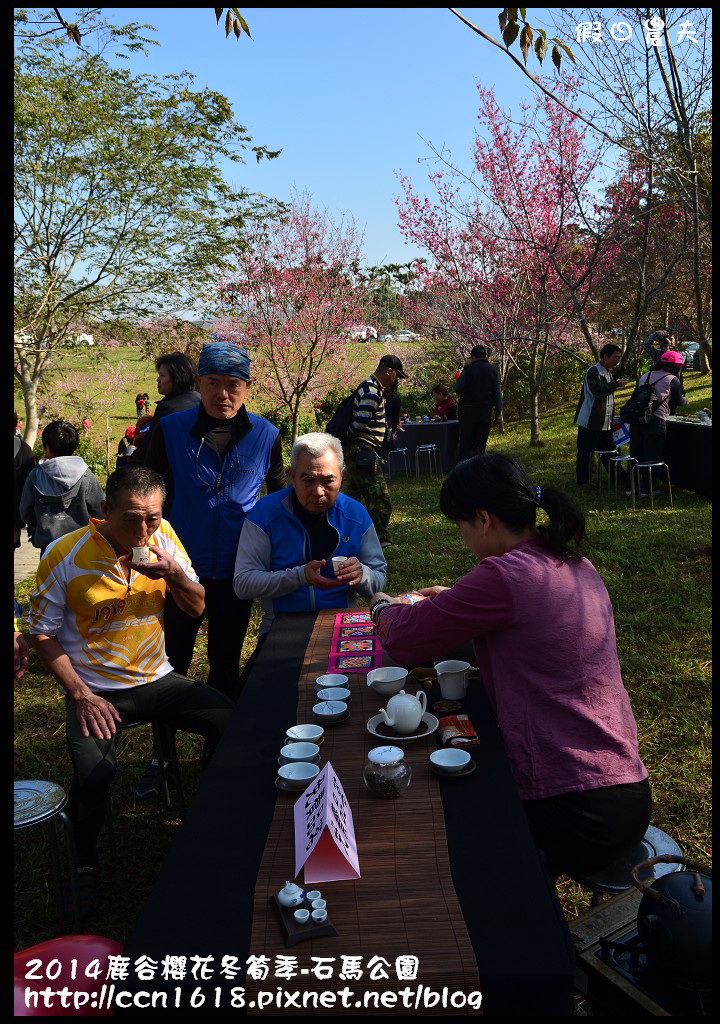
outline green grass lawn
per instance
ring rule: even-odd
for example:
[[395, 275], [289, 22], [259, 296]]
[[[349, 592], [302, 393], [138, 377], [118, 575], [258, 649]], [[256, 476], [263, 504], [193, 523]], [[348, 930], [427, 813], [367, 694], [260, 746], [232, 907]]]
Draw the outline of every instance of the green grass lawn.
[[[572, 409], [568, 406], [542, 416], [543, 447], [528, 448], [528, 421], [507, 424], [504, 437], [492, 432], [488, 450], [501, 450], [522, 460], [537, 484], [558, 486], [570, 493], [586, 512], [591, 543], [589, 554], [605, 581], [613, 601], [621, 666], [639, 727], [641, 755], [650, 772], [654, 795], [653, 823], [674, 837], [688, 856], [707, 862], [711, 857], [710, 725], [711, 703], [711, 501], [693, 493], [674, 489], [674, 508], [659, 498], [653, 511], [646, 507], [633, 513], [624, 497], [615, 505], [604, 488], [578, 488], [574, 482], [575, 429], [572, 424]], [[150, 750], [150, 729], [127, 735], [113, 792], [118, 858], [113, 862], [101, 839], [101, 910], [89, 930], [124, 941], [133, 924], [180, 824], [174, 812], [155, 802], [135, 804], [132, 793]], [[388, 591], [396, 593], [435, 583], [451, 584], [474, 564], [455, 527], [438, 512], [439, 477], [416, 482], [396, 476], [390, 482], [394, 508], [391, 529], [398, 546], [388, 550]], [[69, 786], [71, 775], [64, 739], [63, 702], [59, 690], [32, 655], [31, 670], [15, 687], [15, 779], [45, 778]], [[44, 830], [36, 827], [15, 834], [15, 949], [20, 949], [72, 929], [56, 921]], [[191, 795], [198, 779], [199, 739], [178, 737], [186, 792]], [[692, 373], [685, 377], [691, 410], [710, 404], [710, 379]], [[572, 882], [562, 881], [561, 899], [569, 917], [588, 907], [588, 895]], [[191, 673], [202, 679], [206, 673], [204, 636], [200, 634]], [[117, 402], [118, 418], [131, 423], [132, 400], [139, 385]], [[246, 659], [254, 648], [259, 618], [254, 614], [242, 658]], [[20, 602], [26, 606], [31, 584], [26, 581], [15, 589]], [[141, 366], [144, 392], [154, 377]]]

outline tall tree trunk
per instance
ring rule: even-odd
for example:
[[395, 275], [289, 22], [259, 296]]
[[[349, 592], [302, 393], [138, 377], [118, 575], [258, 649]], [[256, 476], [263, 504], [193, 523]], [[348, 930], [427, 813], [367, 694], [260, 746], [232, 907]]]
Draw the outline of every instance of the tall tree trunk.
[[297, 398], [293, 404], [292, 413], [291, 446], [294, 443], [298, 435], [299, 424], [300, 406], [299, 398]]
[[707, 374], [710, 370], [712, 357], [705, 333], [705, 322], [701, 281], [700, 252], [700, 219], [698, 189], [698, 179], [697, 162], [693, 157], [691, 169], [691, 190], [693, 225], [693, 278], [696, 307], [696, 320], [697, 336], [700, 347], [700, 374]]

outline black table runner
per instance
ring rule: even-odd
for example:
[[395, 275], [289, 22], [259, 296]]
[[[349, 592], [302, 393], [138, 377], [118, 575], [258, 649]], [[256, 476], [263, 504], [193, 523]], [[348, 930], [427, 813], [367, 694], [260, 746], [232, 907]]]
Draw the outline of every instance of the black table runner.
[[[198, 791], [123, 952], [133, 962], [143, 954], [161, 963], [165, 956], [214, 956], [214, 976], [205, 982], [188, 975], [181, 981], [139, 980], [133, 972], [118, 986], [129, 991], [168, 992], [167, 1008], [117, 1010], [126, 1015], [242, 1015], [244, 1010], [231, 1008], [225, 991], [244, 984], [245, 960], [250, 954], [254, 886], [274, 811], [277, 756], [287, 728], [295, 722], [298, 680], [316, 615], [279, 615], [256, 662], [222, 742], [201, 781]], [[467, 708], [482, 742], [473, 752], [479, 768], [462, 783], [441, 782], [452, 877], [478, 963], [482, 986], [484, 1016], [572, 1016], [573, 992], [573, 961], [569, 932], [551, 884], [537, 857], [491, 710], [483, 692], [477, 688], [467, 697]], [[239, 973], [232, 982], [217, 975], [223, 956], [236, 956]], [[202, 1008], [190, 1011], [190, 995], [197, 989], [206, 997]], [[224, 988], [218, 1009], [213, 1005], [215, 988]]]

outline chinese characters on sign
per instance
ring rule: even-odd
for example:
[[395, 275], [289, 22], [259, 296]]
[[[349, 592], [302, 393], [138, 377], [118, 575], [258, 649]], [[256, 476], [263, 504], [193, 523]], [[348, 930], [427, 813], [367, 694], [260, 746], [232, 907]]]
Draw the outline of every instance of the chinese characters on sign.
[[304, 865], [304, 880], [306, 884], [325, 881], [360, 878], [360, 872], [351, 810], [339, 779], [329, 761], [294, 806], [295, 840], [295, 877]]
[[[649, 19], [642, 19], [642, 29], [646, 45], [652, 47], [663, 48], [665, 43], [666, 26], [664, 20], [656, 16]], [[575, 36], [577, 43], [593, 43], [601, 41], [605, 27], [601, 21], [585, 21], [576, 24]], [[628, 21], [618, 20], [610, 24], [609, 29], [610, 37], [619, 42], [626, 42], [633, 38], [633, 27]], [[675, 29], [676, 34], [675, 45], [679, 45], [686, 41], [699, 45], [692, 21], [684, 20]]]

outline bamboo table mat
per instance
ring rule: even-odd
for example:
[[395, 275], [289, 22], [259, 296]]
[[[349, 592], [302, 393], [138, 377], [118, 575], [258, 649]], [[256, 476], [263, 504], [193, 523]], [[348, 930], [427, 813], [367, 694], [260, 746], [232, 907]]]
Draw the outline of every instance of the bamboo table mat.
[[[405, 758], [413, 773], [409, 789], [394, 801], [375, 797], [365, 786], [362, 775], [368, 750], [385, 742], [369, 734], [365, 725], [388, 701], [367, 686], [365, 675], [348, 674], [352, 696], [349, 720], [326, 728], [320, 751], [321, 768], [330, 761], [342, 784], [352, 810], [361, 876], [359, 880], [313, 884], [327, 901], [328, 914], [338, 932], [337, 936], [306, 940], [287, 949], [284, 932], [267, 900], [294, 876], [294, 806], [301, 793], [279, 794], [256, 883], [250, 955], [268, 957], [271, 971], [277, 957], [295, 957], [297, 976], [281, 981], [285, 989], [319, 993], [351, 988], [354, 1000], [370, 999], [366, 1010], [351, 1004], [342, 1013], [461, 1015], [478, 1014], [478, 1009], [438, 1004], [425, 1008], [422, 994], [418, 1006], [404, 1012], [399, 1001], [394, 1008], [373, 1003], [379, 995], [407, 988], [466, 993], [481, 991], [475, 957], [451, 878], [439, 781], [429, 768], [428, 755], [436, 746], [435, 734], [404, 746]], [[312, 707], [317, 700], [313, 687], [316, 677], [325, 672], [336, 609], [319, 613], [307, 648], [298, 688], [297, 723], [313, 722]], [[252, 981], [249, 972], [246, 982], [249, 1015], [288, 1015], [281, 1006], [250, 1007], [260, 990], [274, 989], [279, 981]], [[415, 981], [398, 980], [396, 958], [409, 954], [419, 959]], [[362, 978], [343, 981], [344, 957], [361, 957]], [[332, 978], [318, 978], [312, 972], [316, 957], [332, 958]], [[387, 979], [371, 979], [369, 961], [380, 956]], [[306, 1016], [340, 1012], [338, 1003], [332, 1008], [306, 1008]], [[295, 685], [293, 680], [278, 679], [277, 686]]]

